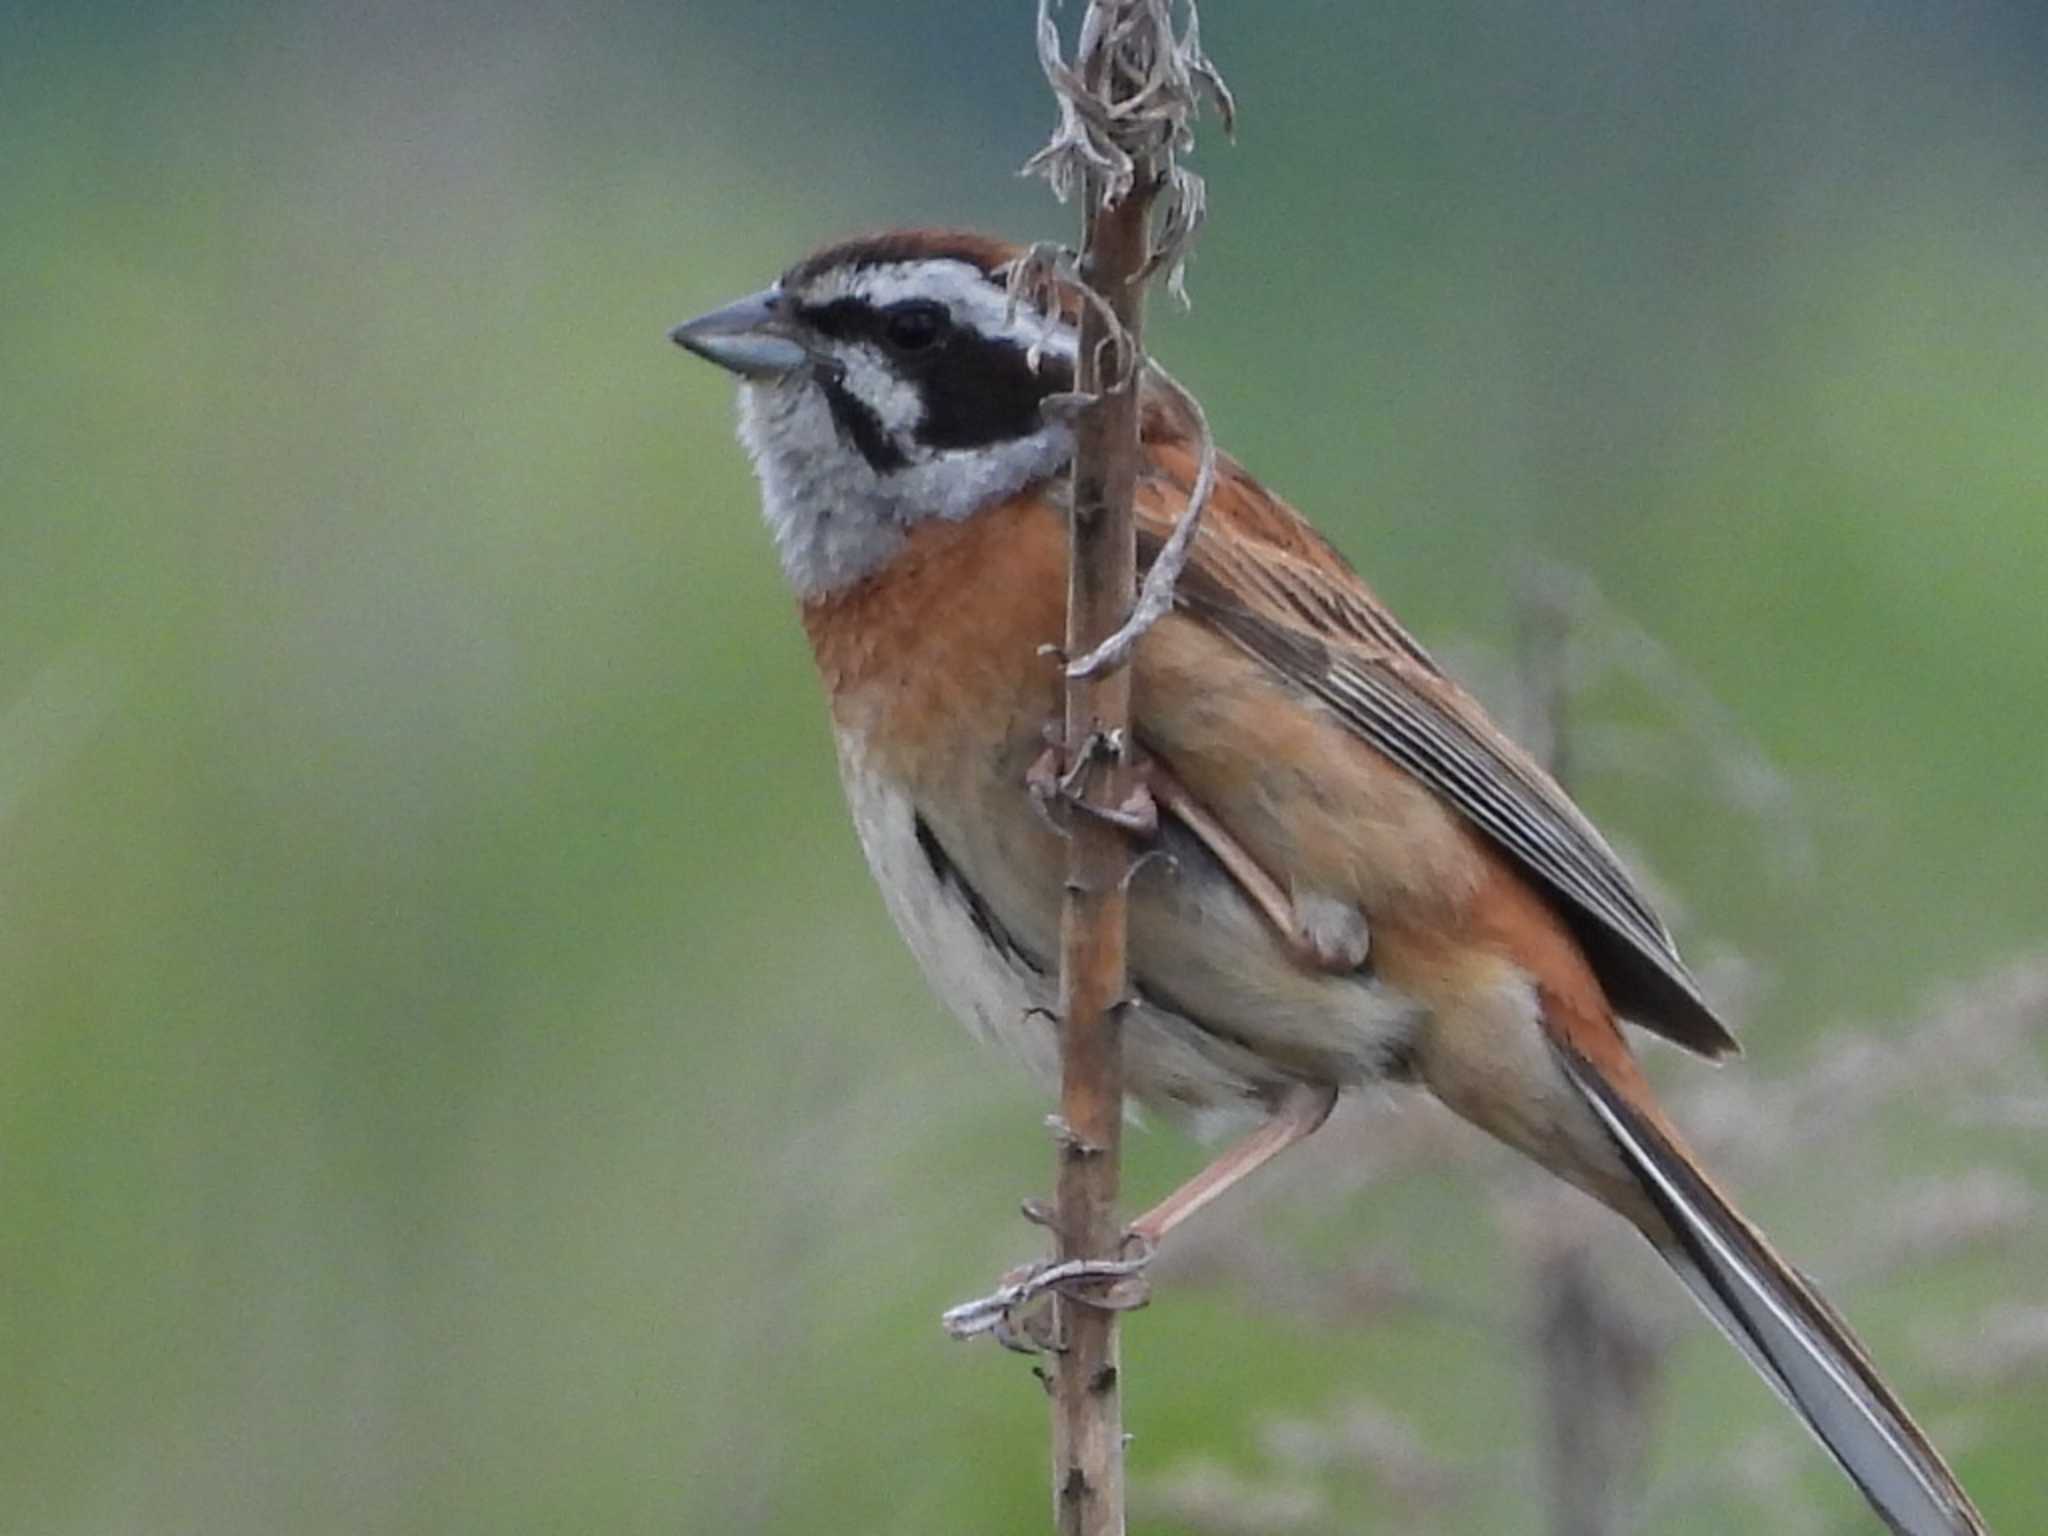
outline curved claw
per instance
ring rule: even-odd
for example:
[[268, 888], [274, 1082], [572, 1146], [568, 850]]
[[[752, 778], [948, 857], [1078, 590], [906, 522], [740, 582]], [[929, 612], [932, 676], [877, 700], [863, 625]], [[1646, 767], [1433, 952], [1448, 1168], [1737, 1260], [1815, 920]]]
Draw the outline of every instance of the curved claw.
[[1127, 1259], [1077, 1259], [1033, 1265], [1015, 1272], [988, 1295], [954, 1306], [941, 1315], [942, 1327], [955, 1339], [967, 1339], [986, 1332], [1015, 1341], [1019, 1334], [1010, 1321], [1015, 1313], [1039, 1298], [1053, 1293], [1105, 1310], [1125, 1310], [1144, 1305], [1150, 1295], [1139, 1274], [1151, 1261], [1152, 1251], [1149, 1244], [1137, 1256]]
[[1122, 750], [1110, 737], [1092, 735], [1070, 764], [1064, 761], [1056, 726], [1049, 724], [1045, 731], [1049, 744], [1025, 772], [1025, 785], [1036, 813], [1062, 838], [1069, 834], [1055, 807], [1070, 807], [1115, 826], [1137, 839], [1150, 839], [1158, 831], [1158, 807], [1144, 782], [1136, 782], [1122, 803], [1108, 807], [1091, 802], [1085, 794], [1086, 777], [1099, 760]]

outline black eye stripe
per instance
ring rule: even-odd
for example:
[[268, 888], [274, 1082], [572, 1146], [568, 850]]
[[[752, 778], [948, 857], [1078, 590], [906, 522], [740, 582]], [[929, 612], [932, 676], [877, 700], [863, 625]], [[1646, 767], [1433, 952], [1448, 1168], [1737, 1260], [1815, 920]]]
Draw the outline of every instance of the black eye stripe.
[[[955, 324], [928, 345], [910, 351], [891, 344], [886, 331], [896, 307], [879, 308], [864, 299], [840, 298], [827, 303], [801, 306], [798, 317], [827, 340], [871, 344], [881, 350], [895, 373], [918, 390], [924, 408], [914, 436], [921, 445], [938, 450], [972, 449], [1029, 436], [1043, 425], [1039, 407], [1046, 395], [1072, 389], [1072, 363], [1048, 352], [1036, 370], [1029, 366], [1025, 344]], [[828, 402], [840, 431], [878, 472], [905, 466], [908, 457], [888, 435], [873, 410], [839, 383], [827, 388]]]
[[890, 306], [883, 314], [883, 337], [887, 345], [898, 352], [915, 351], [941, 343], [948, 337], [952, 324], [950, 314], [942, 304], [929, 301], [912, 301]]
[[825, 304], [801, 307], [798, 312], [801, 319], [829, 339], [876, 342], [891, 350], [915, 350], [948, 339], [953, 333], [952, 315], [944, 304], [930, 300], [911, 299], [879, 308], [863, 299], [841, 298]]
[[881, 323], [880, 313], [869, 303], [858, 299], [841, 298], [822, 305], [803, 305], [798, 311], [799, 318], [808, 326], [829, 339], [855, 341], [877, 339]]

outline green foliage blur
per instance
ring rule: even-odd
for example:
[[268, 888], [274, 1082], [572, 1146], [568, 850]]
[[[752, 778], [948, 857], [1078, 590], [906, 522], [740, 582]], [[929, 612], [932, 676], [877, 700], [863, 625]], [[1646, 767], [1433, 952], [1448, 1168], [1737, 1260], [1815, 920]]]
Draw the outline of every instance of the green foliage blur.
[[[1050, 127], [1025, 3], [95, 3], [0, 12], [0, 1531], [28, 1533], [1037, 1531], [1045, 1525], [1043, 1410], [1020, 1362], [943, 1340], [935, 1316], [1031, 1250], [1013, 1203], [1050, 1176], [1036, 1090], [943, 1019], [893, 939], [842, 814], [818, 692], [730, 430], [729, 384], [666, 345], [666, 326], [760, 284], [809, 247], [857, 228], [948, 221], [1064, 238], [1073, 216], [1012, 174]], [[1518, 573], [1540, 558], [1586, 571], [1779, 775], [1733, 779], [1638, 686], [1588, 688], [1582, 798], [1658, 876], [1691, 952], [1742, 956], [1757, 985], [1737, 1086], [1792, 1068], [1847, 1022], [1885, 1035], [1937, 993], [2048, 940], [2048, 123], [2040, 10], [2015, 3], [1322, 4], [1208, 0], [1203, 35], [1243, 104], [1239, 143], [1204, 136], [1212, 209], [1185, 318], [1161, 312], [1157, 343], [1236, 453], [1321, 522], [1424, 637], [1454, 656], [1504, 657]], [[1260, 1425], [1368, 1396], [1446, 1458], [1491, 1456], [1497, 1473], [1418, 1517], [1365, 1480], [1338, 1490], [1330, 1530], [1540, 1530], [1525, 1362], [1451, 1311], [1324, 1327], [1250, 1288], [1189, 1280], [1135, 1319], [1126, 1340], [1134, 1477], [1157, 1479], [1194, 1457], [1256, 1475]], [[2048, 1527], [2048, 1375], [1985, 1394], [1922, 1349], [1998, 1304], [2048, 1304], [2039, 1220], [1909, 1273], [1833, 1285], [2002, 1531]], [[1514, 1317], [1513, 1272], [1467, 1172], [1336, 1205], [1307, 1231], [1240, 1199], [1213, 1218], [1310, 1254], [1378, 1243], [1474, 1311]], [[1703, 1336], [1679, 1352], [1656, 1436], [1659, 1477], [1762, 1433], [1799, 1446], [1798, 1489], [1831, 1533], [1874, 1527], [1732, 1355]], [[1819, 1157], [1774, 1177], [1759, 1214], [1796, 1256], [1887, 1222], [1886, 1199]], [[2048, 1193], [2048, 1153], [1919, 1122], [1893, 1139], [1898, 1173], [2000, 1162]], [[1721, 1492], [1665, 1504], [1656, 1531], [1779, 1530], [1767, 1506]], [[1133, 1199], [1165, 1190], [1201, 1153], [1161, 1131], [1133, 1139]], [[1710, 1071], [1657, 1053], [1665, 1082]]]

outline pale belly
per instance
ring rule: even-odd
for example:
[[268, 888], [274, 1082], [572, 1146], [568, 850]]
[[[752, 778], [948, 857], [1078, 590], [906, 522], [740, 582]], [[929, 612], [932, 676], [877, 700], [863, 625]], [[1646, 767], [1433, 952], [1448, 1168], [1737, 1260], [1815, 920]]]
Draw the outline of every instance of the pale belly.
[[[1350, 1085], [1400, 1073], [1423, 1018], [1417, 1003], [1366, 973], [1338, 976], [1307, 972], [1280, 947], [1265, 919], [1185, 830], [1172, 823], [1161, 832], [1171, 859], [1151, 862], [1132, 887], [1131, 940], [1134, 1004], [1125, 1017], [1125, 1072], [1131, 1099], [1204, 1135], [1223, 1134], [1263, 1116], [1286, 1087], [1305, 1081]], [[840, 733], [841, 771], [857, 833], [888, 910], [935, 993], [975, 1034], [1021, 1060], [1048, 1084], [1058, 1082], [1056, 953], [1051, 954], [1055, 888], [1030, 912], [998, 910], [1006, 882], [975, 874], [975, 829], [941, 828], [924, 818], [910, 795], [864, 759], [856, 738]]]

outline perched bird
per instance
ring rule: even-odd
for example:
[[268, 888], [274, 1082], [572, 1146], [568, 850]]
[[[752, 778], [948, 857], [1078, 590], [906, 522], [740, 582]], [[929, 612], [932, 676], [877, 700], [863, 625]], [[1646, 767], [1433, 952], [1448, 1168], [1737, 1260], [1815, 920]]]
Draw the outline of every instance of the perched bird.
[[[1131, 883], [1124, 1049], [1129, 1093], [1202, 1131], [1251, 1127], [1244, 1139], [1135, 1226], [1155, 1240], [1217, 1192], [1320, 1124], [1341, 1089], [1381, 1080], [1408, 1081], [1632, 1221], [1899, 1534], [1943, 1536], [1984, 1530], [1967, 1496], [1836, 1313], [1726, 1200], [1659, 1107], [1621, 1030], [1622, 1018], [1712, 1058], [1735, 1049], [1633, 877], [1563, 790], [1441, 670], [1303, 517], [1226, 457], [1170, 614], [1144, 635], [1132, 659], [1134, 743], [1159, 810], [1156, 846]], [[970, 1025], [1054, 1078], [1063, 844], [1027, 788], [1060, 707], [1060, 668], [1043, 650], [1063, 637], [1069, 416], [1045, 403], [1074, 389], [1075, 311], [1012, 305], [1003, 278], [1019, 249], [976, 234], [913, 230], [840, 243], [799, 262], [766, 290], [676, 328], [674, 341], [742, 378], [740, 428], [829, 698], [844, 783], [861, 844], [893, 918], [937, 993]], [[1141, 562], [1152, 560], [1188, 503], [1200, 456], [1192, 419], [1161, 390], [1142, 400], [1143, 465], [1137, 497]]]

